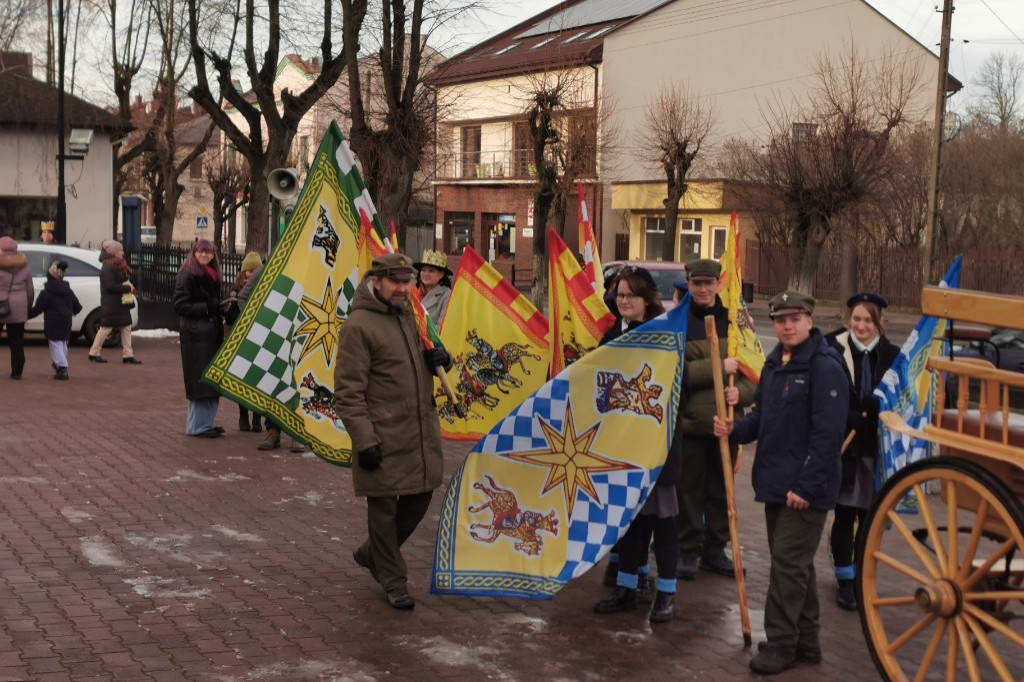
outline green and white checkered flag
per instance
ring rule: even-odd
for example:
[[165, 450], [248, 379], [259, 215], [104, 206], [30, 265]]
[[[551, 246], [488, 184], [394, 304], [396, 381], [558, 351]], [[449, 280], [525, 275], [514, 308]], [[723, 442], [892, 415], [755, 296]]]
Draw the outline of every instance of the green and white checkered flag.
[[334, 369], [338, 332], [349, 311], [359, 278], [358, 263], [359, 208], [377, 217], [348, 145], [336, 123], [332, 122], [319, 148], [299, 196], [293, 215], [259, 278], [246, 305], [203, 378], [227, 397], [268, 417], [327, 461], [346, 466], [351, 464], [351, 440], [333, 407]]

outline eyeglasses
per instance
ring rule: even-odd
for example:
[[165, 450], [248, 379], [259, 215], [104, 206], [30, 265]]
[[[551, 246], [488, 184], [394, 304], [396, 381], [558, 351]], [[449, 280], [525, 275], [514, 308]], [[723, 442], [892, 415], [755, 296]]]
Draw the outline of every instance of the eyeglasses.
[[626, 294], [620, 293], [615, 296], [616, 299], [627, 300], [634, 300], [642, 297], [640, 295], [632, 294]]

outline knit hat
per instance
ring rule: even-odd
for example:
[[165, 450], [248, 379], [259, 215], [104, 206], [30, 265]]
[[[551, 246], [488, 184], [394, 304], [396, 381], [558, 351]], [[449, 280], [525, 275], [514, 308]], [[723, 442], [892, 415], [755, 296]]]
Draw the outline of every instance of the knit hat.
[[118, 253], [123, 251], [123, 247], [121, 243], [112, 239], [108, 239], [101, 243], [102, 257], [111, 258], [117, 255]]
[[63, 279], [69, 266], [69, 264], [65, 261], [54, 261], [48, 269], [48, 274], [55, 279]]
[[18, 248], [17, 242], [12, 238], [8, 236], [0, 237], [0, 252], [17, 252]]
[[243, 259], [241, 265], [240, 270], [244, 272], [256, 270], [262, 263], [262, 259], [258, 253], [254, 252], [248, 252]]

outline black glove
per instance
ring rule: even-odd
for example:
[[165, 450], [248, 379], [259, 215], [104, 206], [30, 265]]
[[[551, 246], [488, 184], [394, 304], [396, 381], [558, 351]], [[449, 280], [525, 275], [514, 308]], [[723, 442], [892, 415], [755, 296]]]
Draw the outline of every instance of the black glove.
[[361, 468], [371, 471], [379, 468], [382, 461], [382, 451], [380, 445], [375, 445], [358, 453], [358, 463]]
[[207, 306], [208, 310], [208, 315], [211, 317], [218, 317], [221, 313], [220, 306], [220, 302], [215, 299], [208, 302]]
[[442, 346], [438, 345], [431, 349], [425, 350], [423, 354], [426, 362], [431, 368], [441, 367], [447, 370], [451, 368], [452, 364], [452, 358]]

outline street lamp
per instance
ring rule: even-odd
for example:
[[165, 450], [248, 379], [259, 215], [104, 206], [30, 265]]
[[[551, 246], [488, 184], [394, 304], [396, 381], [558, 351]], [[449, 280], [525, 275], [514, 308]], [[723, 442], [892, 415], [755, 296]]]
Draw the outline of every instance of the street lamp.
[[57, 122], [58, 134], [57, 157], [58, 176], [57, 199], [57, 211], [54, 234], [55, 241], [60, 244], [67, 244], [67, 211], [65, 191], [65, 160], [84, 160], [94, 135], [92, 129], [72, 129], [69, 141], [70, 154], [64, 153], [66, 120], [65, 103], [65, 46], [64, 33], [65, 0], [57, 0], [58, 36], [57, 42], [58, 52], [58, 91]]

